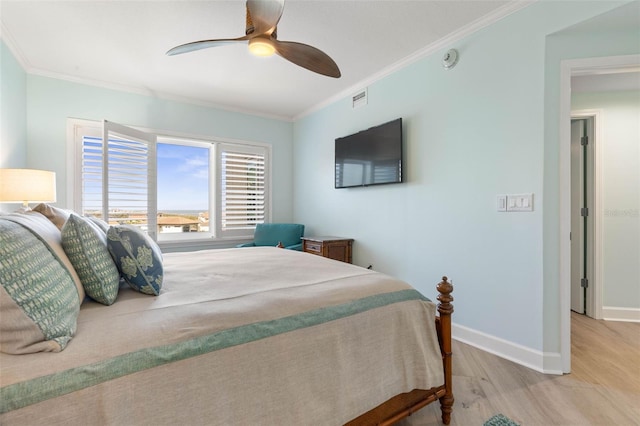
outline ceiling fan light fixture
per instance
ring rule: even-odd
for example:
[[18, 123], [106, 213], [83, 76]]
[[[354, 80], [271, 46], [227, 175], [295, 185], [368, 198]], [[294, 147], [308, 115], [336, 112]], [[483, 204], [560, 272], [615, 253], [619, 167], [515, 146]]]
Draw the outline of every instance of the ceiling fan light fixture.
[[273, 55], [275, 52], [275, 48], [269, 39], [262, 37], [255, 37], [250, 39], [248, 44], [250, 52], [255, 55], [265, 57]]
[[327, 54], [312, 46], [302, 43], [287, 41], [279, 41], [277, 35], [277, 27], [284, 8], [285, 0], [246, 0], [246, 20], [245, 35], [237, 38], [202, 40], [179, 45], [169, 50], [166, 54], [173, 55], [185, 53], [207, 48], [226, 45], [238, 42], [243, 44], [247, 43], [250, 52], [257, 56], [267, 57], [275, 54], [292, 63], [313, 72], [333, 78], [340, 78], [341, 74], [337, 65]]

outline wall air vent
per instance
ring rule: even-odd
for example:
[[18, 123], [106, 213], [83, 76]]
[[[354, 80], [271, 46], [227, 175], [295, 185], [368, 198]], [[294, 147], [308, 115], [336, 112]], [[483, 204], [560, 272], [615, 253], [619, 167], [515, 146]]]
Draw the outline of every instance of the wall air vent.
[[363, 90], [359, 92], [352, 96], [352, 108], [354, 109], [367, 105], [367, 89], [363, 89]]

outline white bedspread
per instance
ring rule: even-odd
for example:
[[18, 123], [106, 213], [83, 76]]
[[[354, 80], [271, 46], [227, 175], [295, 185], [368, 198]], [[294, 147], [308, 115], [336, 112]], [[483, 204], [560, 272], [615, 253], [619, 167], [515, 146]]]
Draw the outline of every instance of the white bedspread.
[[16, 355], [0, 354], [0, 425], [47, 424], [103, 424], [124, 425], [141, 424], [222, 425], [339, 425], [362, 414], [393, 396], [417, 388], [426, 389], [443, 384], [442, 363], [434, 324], [435, 304], [422, 299], [410, 286], [389, 276], [314, 255], [268, 247], [165, 254], [165, 280], [160, 296], [146, 296], [123, 287], [114, 306], [107, 306], [85, 301], [80, 312], [77, 334], [63, 352]]

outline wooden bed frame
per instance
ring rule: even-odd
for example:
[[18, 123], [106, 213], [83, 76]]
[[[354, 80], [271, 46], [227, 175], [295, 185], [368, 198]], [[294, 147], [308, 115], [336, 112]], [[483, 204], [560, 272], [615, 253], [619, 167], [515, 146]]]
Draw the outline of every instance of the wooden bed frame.
[[445, 275], [437, 286], [439, 303], [437, 307], [440, 316], [435, 318], [436, 328], [442, 356], [444, 371], [444, 384], [427, 390], [416, 389], [410, 392], [398, 395], [346, 424], [348, 426], [380, 425], [382, 426], [391, 425], [408, 416], [427, 405], [437, 400], [440, 401], [443, 423], [447, 426], [450, 422], [454, 399], [452, 389], [451, 315], [453, 313], [452, 296], [453, 287]]

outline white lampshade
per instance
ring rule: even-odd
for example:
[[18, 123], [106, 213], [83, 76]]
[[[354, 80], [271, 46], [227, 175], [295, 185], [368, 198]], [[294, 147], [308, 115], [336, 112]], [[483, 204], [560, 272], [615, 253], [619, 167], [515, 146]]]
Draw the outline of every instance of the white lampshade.
[[41, 170], [27, 169], [0, 169], [0, 202], [19, 202], [23, 203], [23, 207], [28, 208], [28, 202], [56, 202], [56, 177], [55, 172]]

